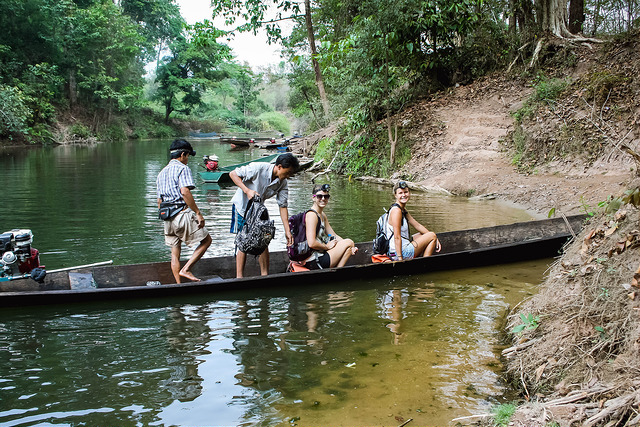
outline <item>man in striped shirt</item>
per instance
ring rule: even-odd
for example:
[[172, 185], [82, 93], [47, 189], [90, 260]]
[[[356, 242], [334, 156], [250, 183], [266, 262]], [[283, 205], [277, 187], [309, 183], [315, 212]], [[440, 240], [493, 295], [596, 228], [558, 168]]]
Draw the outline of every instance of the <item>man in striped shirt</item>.
[[[205, 220], [195, 201], [191, 191], [195, 186], [190, 168], [187, 165], [188, 157], [197, 155], [190, 143], [182, 139], [175, 139], [170, 146], [170, 162], [162, 169], [157, 178], [158, 208], [162, 202], [168, 202], [183, 208], [176, 215], [169, 219], [164, 221], [164, 233], [166, 245], [171, 247], [171, 268], [177, 284], [184, 278], [194, 281], [200, 281], [191, 271], [192, 266], [202, 257], [210, 245], [212, 241], [208, 231], [204, 226]], [[198, 245], [189, 260], [180, 268], [181, 242], [189, 246]]]

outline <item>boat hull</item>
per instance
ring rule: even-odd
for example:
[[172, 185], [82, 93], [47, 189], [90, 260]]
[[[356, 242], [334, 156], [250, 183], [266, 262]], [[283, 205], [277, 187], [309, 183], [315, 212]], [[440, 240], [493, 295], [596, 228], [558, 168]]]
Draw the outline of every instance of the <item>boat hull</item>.
[[203, 171], [199, 172], [201, 179], [206, 183], [230, 182], [231, 181], [229, 173], [238, 167], [239, 167], [255, 162], [270, 162], [275, 160], [278, 156], [278, 154], [273, 154], [265, 156], [253, 160], [232, 165], [224, 167], [220, 167], [217, 171]]
[[289, 261], [285, 251], [271, 252], [270, 257], [272, 274], [260, 277], [257, 257], [247, 257], [246, 278], [235, 278], [235, 258], [231, 256], [201, 259], [194, 267], [194, 274], [206, 280], [181, 284], [174, 284], [169, 262], [99, 267], [81, 270], [77, 273], [90, 276], [92, 285], [74, 289], [72, 275], [65, 272], [48, 275], [43, 285], [29, 279], [0, 283], [0, 307], [110, 300], [124, 298], [153, 298], [260, 288], [277, 289], [283, 287], [329, 284], [342, 281], [360, 281], [366, 279], [418, 274], [438, 271], [508, 263], [556, 256], [571, 236], [570, 224], [574, 233], [578, 233], [584, 220], [584, 216], [573, 216], [566, 222], [562, 219], [534, 221], [485, 228], [438, 233], [443, 249], [442, 253], [433, 256], [397, 262], [371, 264], [372, 242], [358, 243], [359, 250], [346, 267], [295, 273], [286, 272]]

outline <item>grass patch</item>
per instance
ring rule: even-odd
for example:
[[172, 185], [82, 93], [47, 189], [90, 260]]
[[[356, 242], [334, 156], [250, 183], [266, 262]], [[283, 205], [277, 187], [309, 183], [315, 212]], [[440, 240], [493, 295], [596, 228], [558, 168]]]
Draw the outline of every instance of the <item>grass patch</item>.
[[515, 404], [511, 403], [502, 404], [494, 408], [494, 415], [493, 419], [496, 426], [507, 426], [511, 418], [515, 412], [517, 408]]

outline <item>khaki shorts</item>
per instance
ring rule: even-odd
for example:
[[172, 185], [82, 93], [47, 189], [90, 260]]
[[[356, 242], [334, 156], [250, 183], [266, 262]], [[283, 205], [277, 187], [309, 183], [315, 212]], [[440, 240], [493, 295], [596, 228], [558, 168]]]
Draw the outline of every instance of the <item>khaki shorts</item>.
[[195, 212], [188, 208], [187, 208], [180, 212], [172, 219], [168, 221], [164, 221], [164, 226], [165, 244], [171, 247], [179, 245], [182, 241], [188, 246], [193, 246], [199, 244], [202, 240], [206, 238], [209, 233], [206, 227], [198, 228], [198, 224]]

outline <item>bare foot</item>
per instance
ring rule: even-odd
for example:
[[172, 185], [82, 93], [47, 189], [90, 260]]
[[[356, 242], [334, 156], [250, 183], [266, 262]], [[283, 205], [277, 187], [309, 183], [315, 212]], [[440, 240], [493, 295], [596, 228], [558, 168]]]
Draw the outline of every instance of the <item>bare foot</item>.
[[179, 275], [182, 277], [183, 277], [195, 282], [201, 281], [201, 279], [200, 279], [195, 276], [189, 271], [180, 271]]

